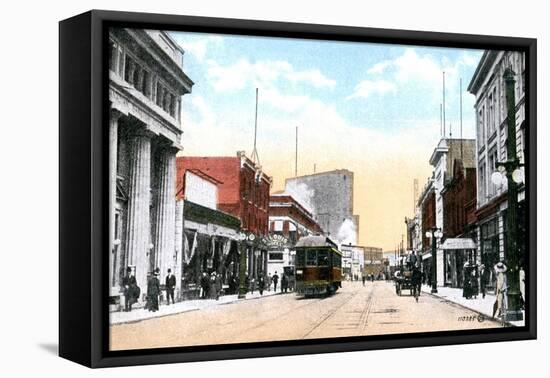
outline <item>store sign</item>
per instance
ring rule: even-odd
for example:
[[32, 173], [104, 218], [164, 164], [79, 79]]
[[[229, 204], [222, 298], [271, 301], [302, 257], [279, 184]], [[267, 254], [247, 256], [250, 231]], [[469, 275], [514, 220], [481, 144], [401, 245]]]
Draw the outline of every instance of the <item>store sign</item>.
[[261, 243], [267, 247], [268, 248], [278, 248], [285, 247], [288, 243], [288, 239], [281, 235], [277, 234], [273, 234], [273, 235], [266, 236], [262, 238]]
[[477, 249], [476, 245], [472, 239], [466, 238], [449, 238], [445, 240], [445, 241], [441, 246], [440, 248], [446, 250], [456, 250], [473, 249]]

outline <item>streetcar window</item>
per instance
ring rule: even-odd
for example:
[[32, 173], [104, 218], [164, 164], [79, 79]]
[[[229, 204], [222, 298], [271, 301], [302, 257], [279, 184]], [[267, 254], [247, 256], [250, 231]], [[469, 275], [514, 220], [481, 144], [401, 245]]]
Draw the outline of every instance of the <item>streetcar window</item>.
[[316, 266], [317, 264], [317, 250], [307, 250], [306, 253], [306, 266]]
[[338, 254], [333, 252], [333, 267], [340, 268], [341, 266], [341, 256]]
[[303, 250], [297, 250], [296, 253], [295, 261], [295, 265], [298, 267], [302, 267], [305, 266], [305, 251]]
[[317, 257], [318, 259], [318, 265], [321, 266], [327, 266], [329, 265], [328, 256], [328, 251], [326, 250], [319, 250], [318, 253]]

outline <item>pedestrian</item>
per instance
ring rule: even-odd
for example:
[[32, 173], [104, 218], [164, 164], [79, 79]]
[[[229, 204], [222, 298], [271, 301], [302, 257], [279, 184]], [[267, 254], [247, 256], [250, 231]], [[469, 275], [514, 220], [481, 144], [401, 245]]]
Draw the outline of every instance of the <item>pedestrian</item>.
[[262, 273], [259, 277], [258, 280], [258, 288], [260, 295], [263, 295], [263, 293], [265, 286], [265, 280]]
[[216, 288], [216, 273], [214, 272], [212, 272], [210, 276], [208, 290], [209, 295], [208, 298], [213, 299], [214, 299], [217, 297]]
[[471, 287], [471, 296], [473, 296], [475, 300], [476, 298], [477, 300], [477, 296], [479, 293], [479, 281], [478, 266], [474, 263], [471, 267], [471, 281], [470, 279]]
[[208, 292], [209, 280], [208, 276], [206, 272], [203, 272], [200, 281], [201, 293], [200, 297], [201, 299], [205, 299], [207, 298], [209, 293]]
[[267, 279], [266, 284], [268, 291], [271, 291], [272, 279], [271, 273], [268, 273], [268, 275]]
[[132, 305], [137, 302], [140, 294], [140, 290], [137, 284], [136, 279], [132, 272], [132, 268], [127, 266], [126, 274], [123, 278], [122, 282], [125, 301], [125, 307], [124, 311], [129, 312], [132, 310]]
[[273, 274], [272, 279], [274, 287], [274, 290], [276, 293], [277, 289], [277, 285], [279, 278], [278, 274], [277, 276], [277, 271], [275, 271], [274, 276]]
[[250, 280], [248, 274], [245, 274], [245, 287], [244, 289], [246, 290], [245, 295], [249, 290], [250, 284]]
[[219, 296], [221, 295], [223, 286], [222, 283], [222, 278], [220, 273], [216, 273], [218, 274], [215, 274], [214, 286], [215, 294], [215, 299], [218, 300], [219, 300]]
[[369, 275], [371, 276], [371, 282], [374, 282], [374, 274]]
[[486, 293], [486, 289], [489, 283], [490, 277], [490, 271], [486, 268], [484, 264], [481, 264], [480, 267], [479, 277], [480, 281], [480, 289], [482, 296], [483, 300], [485, 297]]
[[172, 303], [175, 304], [174, 295], [175, 288], [176, 284], [176, 280], [175, 276], [171, 273], [170, 267], [167, 271], [167, 275], [165, 279], [165, 285], [167, 304], [168, 306], [170, 303], [170, 298], [172, 299]]
[[250, 288], [251, 294], [253, 294], [255, 289], [256, 281], [254, 277], [253, 276], [250, 280]]
[[413, 291], [413, 297], [414, 295], [416, 301], [418, 302], [418, 297], [420, 296], [421, 286], [421, 274], [420, 267], [418, 263], [417, 262], [413, 268], [411, 276], [411, 283]]
[[147, 296], [149, 305], [147, 310], [155, 312], [159, 310], [160, 282], [158, 278], [160, 274], [159, 268], [156, 268], [153, 273], [150, 277], [148, 281], [147, 292]]
[[365, 286], [366, 279], [366, 275], [364, 273], [362, 276], [362, 285]]
[[287, 293], [288, 289], [288, 279], [287, 275], [283, 273], [281, 277], [281, 292]]
[[467, 299], [471, 299], [472, 294], [471, 275], [471, 271], [469, 262], [465, 262], [463, 266], [463, 276], [464, 274], [463, 283], [463, 297]]
[[507, 268], [505, 264], [501, 261], [496, 264], [494, 268], [496, 277], [496, 295], [497, 297], [494, 308], [493, 317], [504, 317], [506, 311], [507, 305], [507, 278], [506, 274]]

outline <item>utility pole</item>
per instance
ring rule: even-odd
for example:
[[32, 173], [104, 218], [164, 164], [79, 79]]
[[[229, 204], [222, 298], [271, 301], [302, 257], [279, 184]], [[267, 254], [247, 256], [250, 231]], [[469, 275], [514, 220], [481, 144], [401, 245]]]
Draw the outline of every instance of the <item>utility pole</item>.
[[514, 171], [520, 167], [519, 160], [517, 156], [516, 133], [516, 121], [515, 80], [515, 74], [511, 68], [507, 68], [503, 75], [506, 86], [507, 120], [507, 161], [496, 165], [505, 166], [508, 186], [507, 193], [507, 227], [506, 244], [507, 276], [508, 288], [507, 292], [508, 304], [506, 315], [506, 321], [516, 321], [524, 319], [521, 309], [519, 283], [519, 252], [517, 246], [518, 227], [517, 218], [518, 199], [517, 184], [513, 178]]
[[298, 126], [296, 126], [295, 139], [295, 177], [297, 177], [297, 170], [298, 152]]

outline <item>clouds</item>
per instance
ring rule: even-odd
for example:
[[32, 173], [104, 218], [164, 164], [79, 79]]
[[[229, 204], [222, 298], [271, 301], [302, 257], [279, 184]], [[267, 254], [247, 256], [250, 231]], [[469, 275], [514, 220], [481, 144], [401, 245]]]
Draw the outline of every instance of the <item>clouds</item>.
[[214, 90], [218, 92], [237, 90], [250, 86], [262, 87], [270, 90], [280, 84], [280, 81], [285, 81], [296, 84], [304, 84], [316, 88], [332, 88], [336, 85], [336, 81], [327, 77], [318, 69], [298, 70], [293, 67], [289, 62], [280, 60], [252, 62], [246, 58], [242, 58], [236, 62], [226, 66], [222, 66], [212, 59], [208, 63], [207, 77]]
[[[189, 57], [185, 70], [196, 83], [191, 94], [183, 97], [182, 116], [184, 133], [182, 154], [202, 156], [234, 156], [239, 149], [251, 154], [254, 137], [255, 88], [259, 88], [258, 125], [257, 147], [263, 170], [274, 178], [273, 190], [283, 189], [285, 178], [294, 176], [295, 130], [298, 125], [298, 174], [312, 174], [314, 164], [318, 172], [344, 168], [355, 172], [355, 212], [361, 216], [360, 243], [391, 247], [395, 236], [402, 233], [402, 217], [412, 212], [411, 187], [414, 179], [425, 180], [431, 173], [428, 159], [439, 139], [439, 104], [441, 100], [441, 71], [446, 70], [448, 107], [447, 122], [455, 115], [458, 93], [458, 77], [471, 77], [481, 53], [463, 50], [336, 43], [312, 45], [287, 42], [281, 39], [261, 39], [224, 36], [217, 40], [207, 36], [185, 35], [185, 48]], [[465, 96], [464, 109], [473, 109], [472, 104]], [[464, 113], [464, 125], [474, 116]]]
[[380, 61], [372, 65], [366, 72], [369, 78], [359, 82], [352, 93], [346, 99], [361, 98], [367, 98], [373, 95], [393, 94], [405, 87], [412, 87], [418, 91], [431, 91], [432, 97], [439, 97], [441, 93], [443, 71], [445, 71], [449, 91], [456, 90], [458, 79], [464, 71], [464, 67], [475, 67], [479, 59], [479, 53], [464, 51], [457, 59], [451, 60], [439, 53], [437, 57], [431, 52], [418, 52], [416, 48], [405, 48], [401, 54], [393, 59]]
[[185, 54], [189, 54], [193, 56], [197, 61], [202, 62], [204, 61], [207, 55], [208, 50], [214, 48], [220, 48], [223, 43], [223, 39], [221, 36], [211, 35], [205, 37], [197, 38], [190, 38], [192, 37], [183, 38], [183, 34], [174, 34], [177, 41], [184, 50]]
[[389, 81], [383, 80], [364, 80], [357, 85], [352, 95], [345, 98], [348, 99], [352, 99], [358, 97], [366, 98], [372, 95], [380, 94], [382, 95], [391, 92], [395, 92], [397, 88], [396, 84]]

